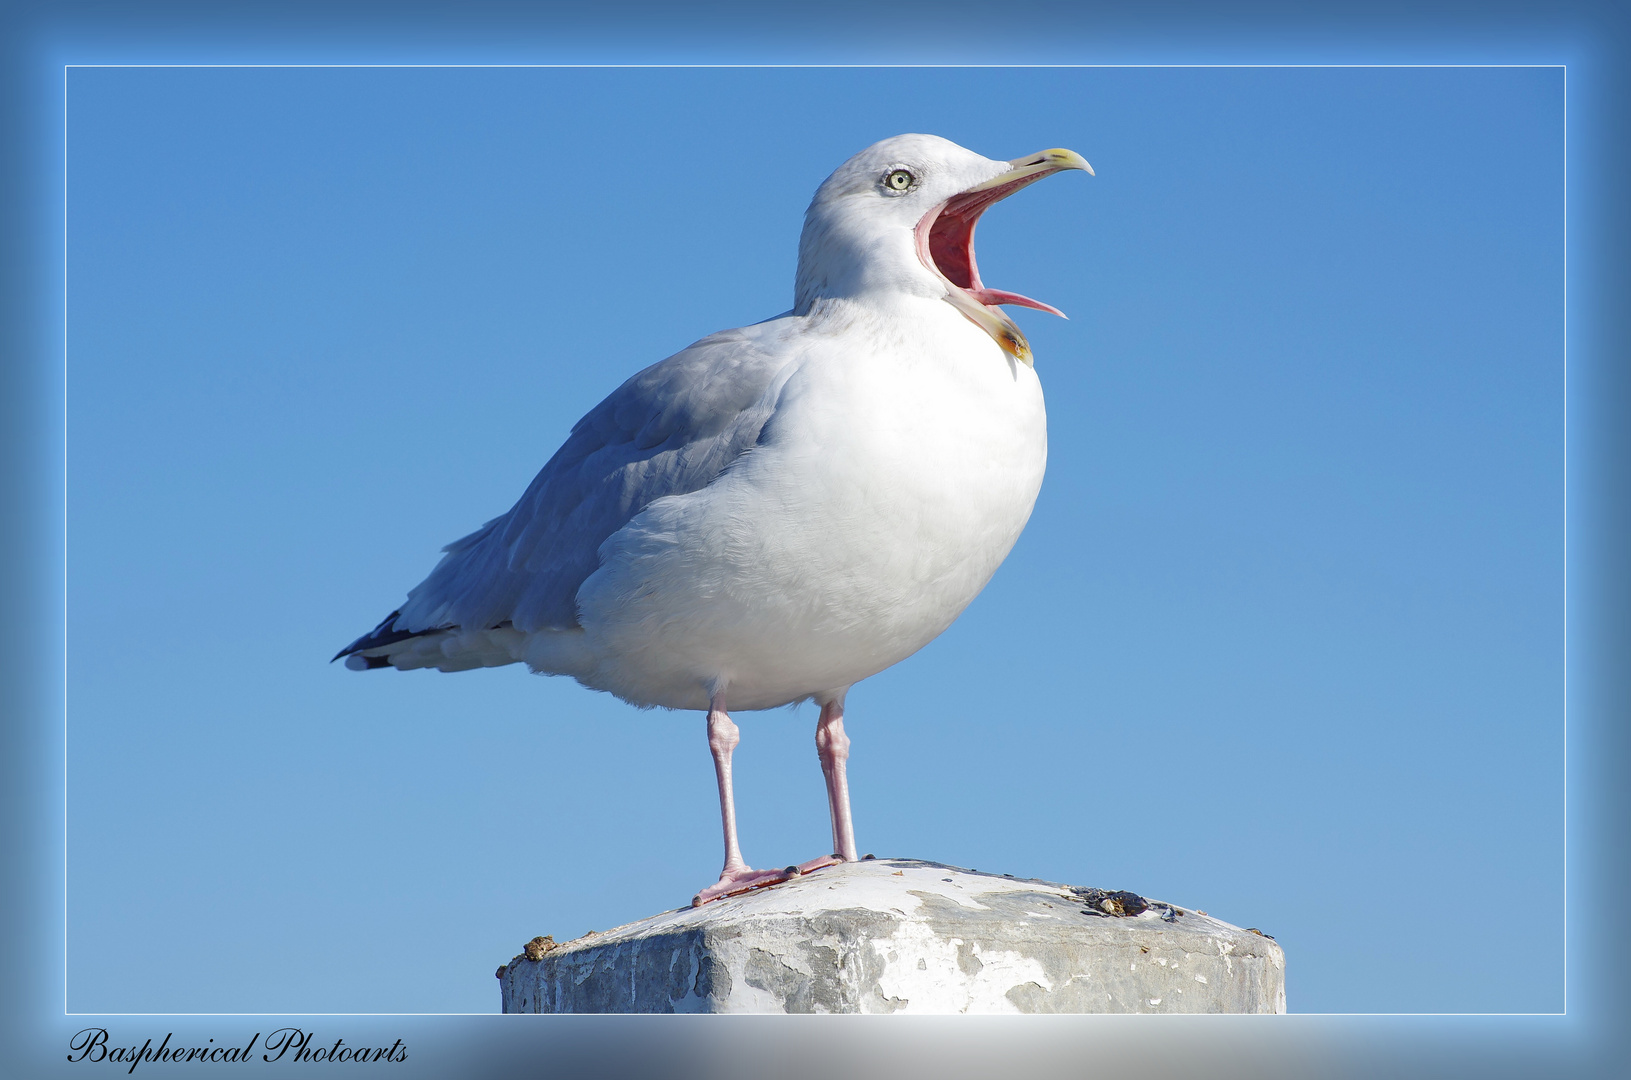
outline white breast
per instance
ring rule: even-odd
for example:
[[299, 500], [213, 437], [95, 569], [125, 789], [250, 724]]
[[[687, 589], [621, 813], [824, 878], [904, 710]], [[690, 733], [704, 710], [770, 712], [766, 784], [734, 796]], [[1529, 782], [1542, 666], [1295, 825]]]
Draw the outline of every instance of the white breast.
[[569, 651], [540, 647], [528, 660], [638, 703], [700, 710], [720, 686], [733, 709], [768, 708], [847, 686], [909, 656], [945, 630], [986, 584], [1021, 532], [1040, 488], [1046, 457], [1045, 412], [1039, 383], [1031, 367], [1014, 363], [989, 337], [940, 300], [908, 299], [888, 314], [835, 305], [810, 316], [797, 340], [801, 355], [759, 444], [702, 491], [657, 500], [601, 547], [602, 566], [578, 591], [583, 633]]

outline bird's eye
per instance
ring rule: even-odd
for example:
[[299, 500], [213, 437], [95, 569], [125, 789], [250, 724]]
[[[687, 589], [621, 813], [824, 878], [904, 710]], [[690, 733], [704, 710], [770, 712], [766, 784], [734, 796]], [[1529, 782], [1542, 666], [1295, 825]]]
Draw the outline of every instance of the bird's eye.
[[885, 179], [886, 186], [892, 190], [898, 192], [907, 190], [913, 183], [915, 179], [912, 173], [904, 169], [898, 169], [889, 173]]

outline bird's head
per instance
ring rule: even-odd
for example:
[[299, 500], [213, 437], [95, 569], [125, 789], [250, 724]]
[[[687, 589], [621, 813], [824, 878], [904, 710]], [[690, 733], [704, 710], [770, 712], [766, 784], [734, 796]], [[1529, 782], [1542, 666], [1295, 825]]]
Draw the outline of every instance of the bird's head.
[[986, 208], [1036, 180], [1063, 170], [1079, 169], [1092, 174], [1092, 168], [1078, 153], [1056, 148], [1004, 162], [988, 159], [932, 134], [906, 134], [880, 141], [846, 161], [821, 184], [808, 208], [801, 237], [794, 312], [807, 313], [819, 298], [855, 297], [881, 293], [943, 298], [993, 337], [1008, 354], [1029, 365], [1031, 356], [1027, 340], [999, 305], [1014, 304], [1061, 314], [1057, 309], [1019, 294], [987, 288], [980, 280], [973, 249], [974, 226]]

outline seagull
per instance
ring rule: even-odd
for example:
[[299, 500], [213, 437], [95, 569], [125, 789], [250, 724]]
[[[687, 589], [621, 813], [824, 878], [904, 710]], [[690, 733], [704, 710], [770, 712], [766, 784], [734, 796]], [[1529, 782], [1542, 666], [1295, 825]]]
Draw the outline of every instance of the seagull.
[[[850, 687], [916, 653], [945, 630], [985, 586], [1021, 534], [1040, 489], [1046, 460], [1045, 409], [1030, 347], [1003, 304], [1064, 314], [1045, 303], [983, 284], [972, 249], [976, 223], [989, 206], [1051, 173], [1092, 168], [1075, 151], [1051, 149], [1009, 161], [991, 160], [936, 135], [906, 134], [882, 140], [848, 159], [819, 186], [804, 218], [792, 310], [757, 324], [715, 333], [634, 375], [582, 418], [511, 510], [444, 548], [444, 557], [396, 610], [338, 654], [352, 670], [433, 668], [445, 672], [523, 663], [536, 673], [566, 675], [637, 706], [703, 711], [718, 788], [725, 857], [719, 880], [694, 896], [697, 905], [858, 857], [850, 808], [843, 706]], [[753, 870], [739, 848], [730, 766], [741, 735], [726, 710], [761, 710], [807, 701], [819, 705], [815, 741], [828, 797], [833, 853], [781, 870]]]

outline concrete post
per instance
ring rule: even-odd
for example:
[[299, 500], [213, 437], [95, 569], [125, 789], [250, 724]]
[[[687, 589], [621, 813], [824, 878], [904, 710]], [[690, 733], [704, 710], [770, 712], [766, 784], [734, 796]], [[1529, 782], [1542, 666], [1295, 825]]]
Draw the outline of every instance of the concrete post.
[[540, 937], [499, 971], [503, 1012], [563, 1013], [701, 1012], [1116, 1013], [1285, 1012], [1284, 953], [1271, 937], [1220, 922], [1198, 912], [1130, 894], [1011, 878], [908, 859], [871, 859], [822, 869], [781, 884], [695, 908], [684, 908], [558, 945]]

